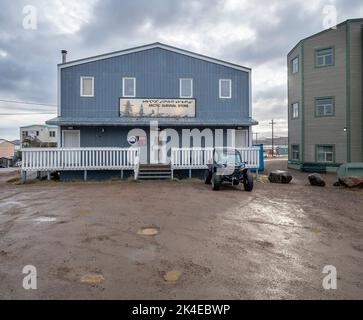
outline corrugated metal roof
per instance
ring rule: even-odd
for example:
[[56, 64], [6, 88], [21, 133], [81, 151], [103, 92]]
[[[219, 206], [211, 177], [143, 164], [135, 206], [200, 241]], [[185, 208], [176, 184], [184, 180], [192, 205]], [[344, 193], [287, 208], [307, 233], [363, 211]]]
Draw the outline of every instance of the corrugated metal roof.
[[62, 68], [71, 67], [71, 66], [90, 62], [99, 60], [106, 59], [113, 57], [132, 53], [155, 48], [159, 48], [175, 52], [202, 60], [208, 61], [217, 64], [223, 65], [232, 68], [248, 72], [252, 69], [241, 65], [214, 58], [204, 55], [192, 52], [187, 50], [164, 44], [159, 42], [149, 44], [140, 46], [118, 51], [90, 57], [71, 61], [64, 63], [57, 64], [59, 68]]

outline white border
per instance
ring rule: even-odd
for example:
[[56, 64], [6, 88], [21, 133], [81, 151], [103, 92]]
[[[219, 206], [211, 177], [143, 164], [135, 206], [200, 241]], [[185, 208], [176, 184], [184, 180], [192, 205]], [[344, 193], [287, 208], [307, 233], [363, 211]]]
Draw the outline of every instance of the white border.
[[[180, 78], [179, 81], [179, 97], [182, 98], [193, 98], [193, 79], [191, 78]], [[184, 80], [189, 80], [191, 83], [191, 95], [189, 96], [183, 96], [182, 93], [182, 81]]]
[[[219, 79], [219, 98], [222, 99], [231, 99], [232, 97], [232, 80], [230, 79]], [[222, 97], [221, 92], [221, 85], [222, 81], [228, 81], [229, 83], [229, 94], [230, 92], [229, 96], [226, 96]]]
[[[123, 77], [122, 80], [122, 95], [123, 97], [127, 97], [131, 98], [136, 97], [136, 78], [134, 77]], [[125, 80], [129, 80], [132, 79], [134, 84], [134, 94], [132, 95], [125, 95]]]
[[[80, 96], [83, 97], [94, 97], [94, 77], [92, 76], [81, 76], [80, 79]], [[90, 95], [86, 95], [82, 94], [83, 83], [83, 79], [92, 79], [92, 94]]]
[[62, 148], [65, 148], [64, 143], [65, 142], [64, 137], [64, 133], [67, 132], [78, 132], [78, 147], [75, 148], [80, 148], [80, 130], [62, 130]]

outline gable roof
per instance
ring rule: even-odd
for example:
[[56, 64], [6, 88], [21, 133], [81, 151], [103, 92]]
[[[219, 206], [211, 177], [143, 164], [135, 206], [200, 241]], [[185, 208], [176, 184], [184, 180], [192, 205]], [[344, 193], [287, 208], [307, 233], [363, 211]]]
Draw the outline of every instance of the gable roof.
[[80, 59], [58, 64], [58, 68], [64, 68], [95, 61], [133, 53], [147, 50], [156, 48], [160, 48], [166, 50], [174, 52], [188, 56], [198, 59], [210, 62], [228, 67], [242, 71], [249, 72], [252, 70], [250, 68], [218, 59], [210, 57], [168, 45], [159, 42], [153, 43], [128, 49], [95, 56], [86, 58]]

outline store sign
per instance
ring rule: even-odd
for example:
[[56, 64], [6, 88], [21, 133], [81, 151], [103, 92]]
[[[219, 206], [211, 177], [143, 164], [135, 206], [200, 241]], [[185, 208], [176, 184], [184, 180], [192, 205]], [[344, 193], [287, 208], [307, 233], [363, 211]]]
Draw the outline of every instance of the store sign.
[[139, 118], [144, 117], [167, 117], [184, 118], [188, 118], [195, 117], [195, 99], [148, 99], [120, 98], [120, 117], [135, 117]]

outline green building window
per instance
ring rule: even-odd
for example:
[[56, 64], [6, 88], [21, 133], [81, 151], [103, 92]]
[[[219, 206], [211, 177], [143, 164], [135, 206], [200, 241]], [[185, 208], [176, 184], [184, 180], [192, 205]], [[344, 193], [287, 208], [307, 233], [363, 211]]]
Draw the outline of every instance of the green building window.
[[291, 145], [291, 159], [295, 161], [299, 161], [300, 159], [300, 146], [298, 145]]
[[315, 115], [318, 117], [333, 116], [334, 114], [334, 98], [332, 97], [326, 97], [324, 98], [316, 98], [315, 101]]
[[326, 162], [324, 163], [331, 162], [329, 163], [334, 162], [335, 153], [334, 146], [335, 145], [317, 145], [316, 150], [317, 162]]
[[299, 103], [293, 103], [291, 106], [292, 110], [291, 115], [292, 115], [292, 119], [296, 119], [299, 118]]
[[291, 64], [292, 64], [291, 69], [292, 67], [292, 74], [295, 74], [299, 72], [299, 57], [295, 57], [297, 58], [292, 59]]
[[325, 49], [320, 49], [315, 51], [315, 63], [316, 67], [321, 67], [330, 66], [334, 65], [334, 48], [327, 48]]

